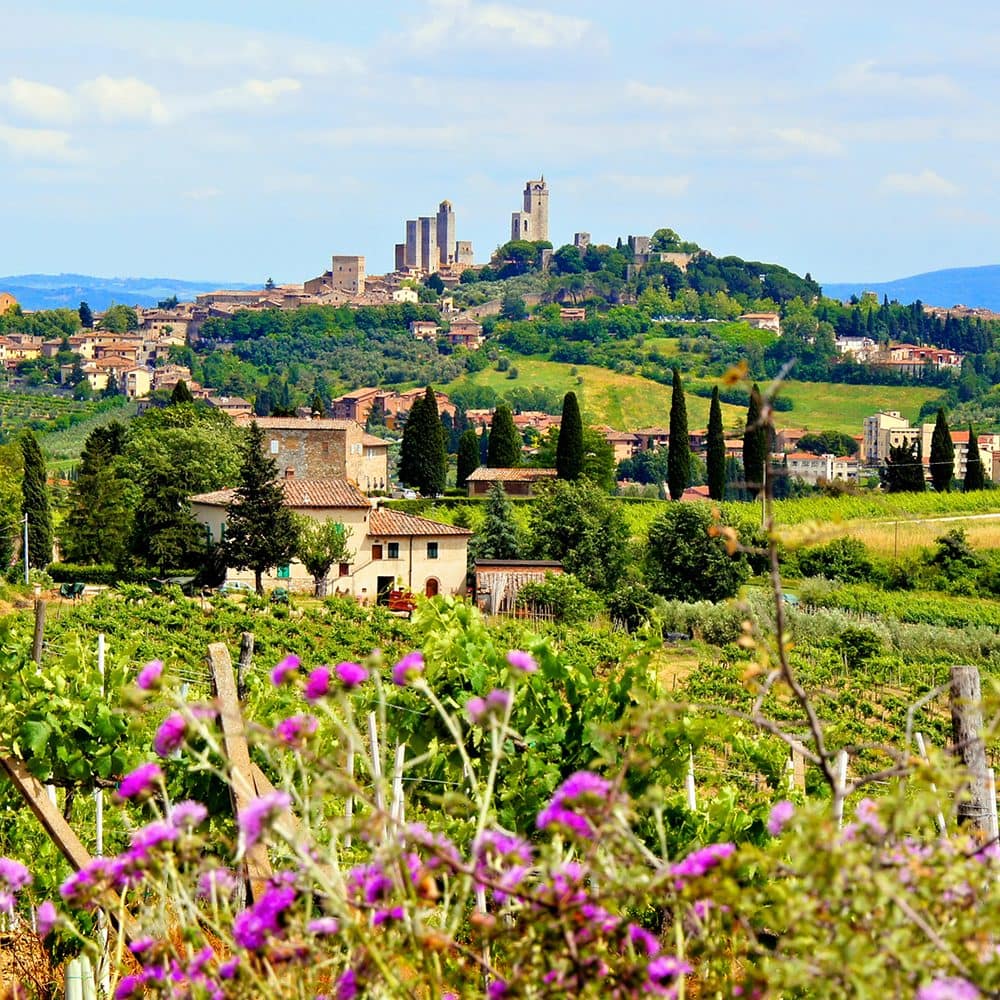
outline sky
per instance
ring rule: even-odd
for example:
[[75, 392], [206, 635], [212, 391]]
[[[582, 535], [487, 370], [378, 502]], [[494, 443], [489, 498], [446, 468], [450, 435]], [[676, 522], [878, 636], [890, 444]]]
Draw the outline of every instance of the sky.
[[599, 243], [668, 226], [717, 254], [777, 262], [822, 281], [885, 280], [945, 267], [996, 263], [1000, 221], [1000, 5], [981, 0], [808, 3], [777, 0], [614, 4], [604, 0], [426, 0], [346, 2], [142, 0], [0, 0], [0, 274], [73, 272], [241, 281], [303, 281], [327, 269], [331, 254], [364, 254], [370, 274], [389, 270], [407, 218], [434, 214], [441, 199], [453, 202], [459, 239], [472, 239], [478, 262], [506, 239], [526, 180], [544, 175], [550, 187], [550, 237], [556, 247], [585, 230]]

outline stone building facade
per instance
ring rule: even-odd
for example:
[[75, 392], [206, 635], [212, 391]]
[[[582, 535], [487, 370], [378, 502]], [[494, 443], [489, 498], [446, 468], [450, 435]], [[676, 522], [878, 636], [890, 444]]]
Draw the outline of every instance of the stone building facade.
[[549, 191], [543, 175], [539, 180], [528, 180], [523, 193], [523, 210], [512, 213], [511, 228], [511, 240], [540, 241], [549, 239], [548, 213], [549, 209]]

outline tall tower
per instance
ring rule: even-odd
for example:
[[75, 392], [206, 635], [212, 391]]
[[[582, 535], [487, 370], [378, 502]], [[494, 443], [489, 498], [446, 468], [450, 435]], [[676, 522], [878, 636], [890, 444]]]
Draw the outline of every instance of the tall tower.
[[436, 272], [439, 267], [439, 254], [437, 240], [437, 220], [433, 217], [420, 217], [418, 221], [418, 233], [419, 253], [417, 266], [428, 274]]
[[523, 211], [512, 213], [511, 240], [543, 241], [548, 239], [548, 209], [549, 191], [543, 175], [539, 180], [528, 180], [523, 193]]
[[445, 266], [455, 262], [456, 246], [456, 227], [455, 216], [450, 202], [446, 200], [440, 203], [436, 218], [436, 237], [440, 263]]

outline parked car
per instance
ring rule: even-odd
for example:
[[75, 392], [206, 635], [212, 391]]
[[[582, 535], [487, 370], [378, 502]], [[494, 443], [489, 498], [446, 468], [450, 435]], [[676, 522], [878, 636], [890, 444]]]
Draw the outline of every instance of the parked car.
[[218, 588], [218, 593], [222, 594], [239, 593], [247, 593], [252, 592], [254, 588], [250, 585], [241, 581], [227, 581]]

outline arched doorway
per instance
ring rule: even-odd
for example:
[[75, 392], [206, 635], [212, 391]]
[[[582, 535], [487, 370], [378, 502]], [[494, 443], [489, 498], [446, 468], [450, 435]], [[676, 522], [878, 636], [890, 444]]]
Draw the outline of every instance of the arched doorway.
[[430, 578], [426, 581], [425, 588], [425, 597], [433, 597], [438, 595], [439, 591], [439, 581], [435, 578]]

